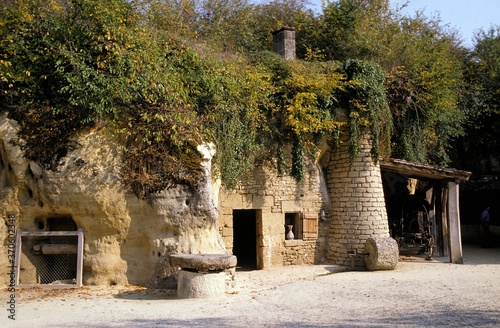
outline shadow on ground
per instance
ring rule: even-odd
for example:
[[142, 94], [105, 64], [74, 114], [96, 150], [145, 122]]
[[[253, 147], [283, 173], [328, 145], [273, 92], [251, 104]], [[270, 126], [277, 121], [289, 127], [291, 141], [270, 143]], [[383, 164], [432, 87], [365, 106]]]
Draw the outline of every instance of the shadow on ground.
[[220, 328], [261, 327], [293, 327], [302, 328], [337, 327], [341, 328], [348, 327], [453, 327], [498, 327], [500, 320], [500, 313], [491, 311], [475, 311], [463, 312], [452, 308], [447, 308], [431, 310], [423, 308], [421, 314], [397, 315], [399, 314], [391, 315], [381, 318], [373, 318], [361, 320], [354, 318], [347, 320], [340, 321], [336, 320], [330, 323], [314, 323], [302, 321], [284, 320], [267, 324], [260, 322], [260, 324], [255, 324], [255, 318], [242, 316], [235, 318], [203, 318], [188, 320], [167, 319], [157, 320], [127, 320], [118, 324], [110, 325], [95, 325], [84, 323], [72, 325], [56, 326], [52, 327], [98, 327], [102, 328], [121, 327], [151, 327], [155, 326], [166, 327], [216, 327]]

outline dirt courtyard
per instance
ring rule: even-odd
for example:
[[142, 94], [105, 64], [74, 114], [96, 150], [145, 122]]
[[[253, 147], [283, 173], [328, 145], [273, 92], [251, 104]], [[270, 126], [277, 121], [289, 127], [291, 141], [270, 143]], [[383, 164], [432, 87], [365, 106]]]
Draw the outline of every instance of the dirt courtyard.
[[219, 299], [204, 300], [196, 299], [177, 299], [173, 290], [149, 290], [133, 286], [85, 287], [73, 290], [18, 289], [16, 293], [15, 321], [8, 318], [9, 313], [6, 306], [10, 293], [3, 289], [0, 298], [4, 307], [0, 320], [0, 327], [273, 327], [500, 327], [500, 247], [485, 249], [470, 245], [464, 247], [465, 265], [447, 263], [447, 258], [436, 257], [433, 262], [414, 257], [407, 257], [400, 261], [395, 271], [342, 271], [346, 268], [326, 265], [304, 266], [291, 266], [267, 270], [236, 272], [236, 286]]

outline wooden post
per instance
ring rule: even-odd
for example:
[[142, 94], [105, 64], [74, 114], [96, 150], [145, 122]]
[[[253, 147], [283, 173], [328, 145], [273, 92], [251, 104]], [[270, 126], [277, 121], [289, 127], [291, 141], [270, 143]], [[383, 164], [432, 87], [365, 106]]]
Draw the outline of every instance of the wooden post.
[[22, 230], [20, 229], [17, 230], [16, 239], [15, 259], [15, 268], [16, 273], [15, 275], [16, 279], [15, 281], [17, 287], [19, 284], [19, 274], [21, 259], [21, 258], [22, 238], [21, 240]]
[[82, 286], [83, 266], [83, 260], [84, 236], [84, 232], [83, 228], [79, 228], [78, 231], [78, 240], [77, 261], [76, 283], [77, 287], [81, 287]]
[[448, 190], [449, 194], [448, 199], [448, 215], [449, 237], [450, 259], [451, 263], [463, 264], [463, 257], [461, 239], [460, 217], [459, 208], [459, 186], [458, 182], [454, 181], [455, 182], [448, 182]]
[[431, 228], [431, 233], [434, 239], [435, 248], [434, 253], [435, 254], [442, 250], [441, 249], [439, 242], [440, 242], [440, 234], [437, 229], [438, 226], [436, 218], [436, 195], [435, 197], [436, 189], [436, 185], [434, 184], [426, 193], [426, 199], [429, 205], [428, 213], [429, 219], [432, 225]]
[[444, 183], [441, 192], [441, 209], [440, 207], [441, 212], [442, 234], [443, 239], [442, 242], [443, 249], [442, 256], [449, 256], [450, 254], [449, 246], [450, 246], [449, 240], [450, 237], [448, 211], [448, 201], [449, 191], [447, 183]]

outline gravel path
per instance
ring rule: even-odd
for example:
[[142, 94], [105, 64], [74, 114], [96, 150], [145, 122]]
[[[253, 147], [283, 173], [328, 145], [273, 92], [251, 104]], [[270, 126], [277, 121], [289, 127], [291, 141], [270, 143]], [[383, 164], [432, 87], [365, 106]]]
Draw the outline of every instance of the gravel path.
[[[500, 248], [482, 249], [476, 246], [465, 246], [464, 251], [465, 264], [461, 265], [446, 263], [444, 258], [428, 261], [414, 257], [399, 262], [395, 271], [341, 271], [345, 268], [333, 266], [296, 266], [248, 272], [237, 272], [237, 285], [221, 299], [209, 300], [177, 299], [174, 291], [148, 290], [133, 286], [97, 287], [86, 287], [76, 290], [53, 290], [33, 289], [17, 291], [16, 320], [9, 320], [5, 310], [0, 318], [0, 327], [343, 327], [500, 327]], [[3, 301], [8, 300], [8, 293], [4, 291], [0, 294]]]

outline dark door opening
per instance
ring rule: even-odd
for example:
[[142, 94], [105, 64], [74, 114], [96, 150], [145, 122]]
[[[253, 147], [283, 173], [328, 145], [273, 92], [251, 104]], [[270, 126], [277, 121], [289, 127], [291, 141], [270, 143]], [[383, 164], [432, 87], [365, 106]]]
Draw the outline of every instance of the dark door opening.
[[252, 270], [257, 269], [257, 221], [256, 210], [233, 210], [233, 253], [237, 258], [237, 269]]

